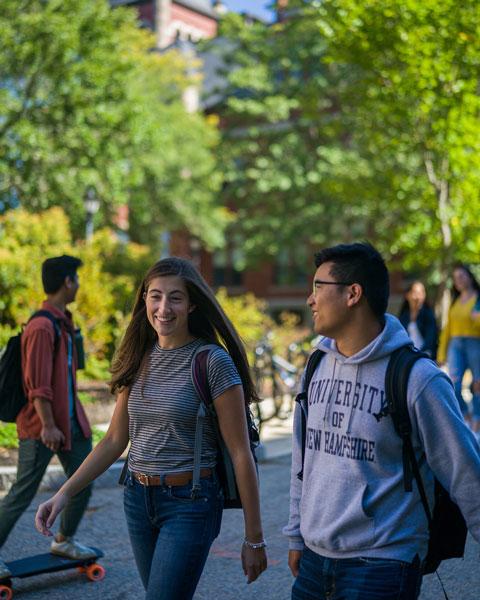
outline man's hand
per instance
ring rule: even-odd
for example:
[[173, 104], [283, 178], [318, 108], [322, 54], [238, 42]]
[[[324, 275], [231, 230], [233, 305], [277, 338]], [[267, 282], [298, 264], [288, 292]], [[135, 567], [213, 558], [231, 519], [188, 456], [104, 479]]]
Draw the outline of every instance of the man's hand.
[[57, 452], [64, 442], [65, 440], [64, 434], [54, 425], [48, 426], [43, 426], [40, 435], [42, 443], [46, 446], [53, 452]]
[[292, 575], [296, 578], [298, 575], [300, 562], [302, 555], [302, 551], [296, 550], [290, 550], [288, 557], [288, 565], [291, 571]]

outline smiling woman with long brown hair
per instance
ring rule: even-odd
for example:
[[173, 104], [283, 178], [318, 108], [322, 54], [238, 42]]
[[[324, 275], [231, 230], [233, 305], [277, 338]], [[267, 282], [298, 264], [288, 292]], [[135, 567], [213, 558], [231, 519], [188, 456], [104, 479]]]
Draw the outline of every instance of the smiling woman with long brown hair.
[[112, 365], [111, 391], [118, 394], [116, 408], [107, 434], [71, 479], [67, 481], [54, 497], [39, 507], [36, 519], [37, 528], [47, 536], [55, 518], [66, 502], [113, 463], [131, 441], [124, 497], [125, 514], [137, 566], [149, 600], [192, 599], [213, 541], [220, 529], [223, 499], [216, 473], [217, 444], [213, 424], [209, 418], [204, 426], [200, 467], [200, 491], [194, 495], [192, 487], [197, 413], [200, 401], [191, 378], [191, 363], [196, 352], [205, 344], [217, 344], [208, 361], [208, 382], [221, 433], [232, 458], [244, 512], [245, 538], [242, 548], [242, 563], [248, 582], [254, 581], [266, 567], [266, 556], [260, 516], [257, 476], [249, 444], [245, 404], [256, 398], [245, 352], [238, 335], [203, 278], [189, 261], [174, 257], [159, 261], [149, 270], [138, 290], [130, 322]]

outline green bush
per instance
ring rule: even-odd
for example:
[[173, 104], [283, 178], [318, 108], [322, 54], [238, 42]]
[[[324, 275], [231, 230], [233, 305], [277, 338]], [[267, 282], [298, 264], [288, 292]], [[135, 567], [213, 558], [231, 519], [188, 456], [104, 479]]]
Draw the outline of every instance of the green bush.
[[255, 347], [273, 326], [273, 322], [266, 312], [267, 305], [266, 302], [258, 298], [252, 293], [236, 296], [228, 296], [227, 292], [224, 288], [220, 288], [216, 295], [217, 299], [237, 330], [245, 345], [249, 354], [249, 360]]
[[93, 426], [92, 429], [92, 441], [94, 446], [100, 442], [104, 437], [106, 432], [102, 430], [97, 427]]
[[87, 243], [83, 241], [73, 243], [68, 220], [62, 209], [56, 207], [34, 215], [22, 209], [11, 210], [0, 218], [0, 347], [5, 346], [6, 342], [41, 304], [44, 296], [41, 280], [41, 263], [48, 257], [64, 254], [76, 255], [84, 262], [80, 272], [80, 288], [75, 303], [70, 306], [76, 323], [82, 329], [87, 360], [87, 366], [81, 378], [108, 379], [108, 366], [116, 344], [125, 327], [136, 287], [146, 269], [146, 265], [154, 261], [149, 248], [137, 244], [121, 242], [112, 231], [105, 229], [96, 232], [92, 240]]
[[0, 423], [0, 447], [7, 448], [18, 448], [18, 442], [16, 426], [14, 423]]

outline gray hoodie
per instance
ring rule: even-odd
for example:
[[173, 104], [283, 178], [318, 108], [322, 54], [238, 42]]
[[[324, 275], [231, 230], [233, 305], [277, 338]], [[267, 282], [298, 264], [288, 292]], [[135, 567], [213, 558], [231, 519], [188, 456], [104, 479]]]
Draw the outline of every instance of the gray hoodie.
[[[412, 561], [416, 554], [425, 558], [428, 542], [428, 524], [415, 481], [411, 493], [404, 490], [401, 441], [394, 429], [391, 417], [381, 415], [385, 402], [384, 379], [389, 356], [394, 350], [412, 342], [400, 323], [394, 316], [386, 315], [386, 324], [379, 336], [355, 355], [347, 358], [339, 353], [333, 340], [323, 337], [317, 347], [326, 353], [315, 372], [308, 390], [308, 418], [303, 482], [296, 477], [301, 468], [301, 432], [300, 405], [295, 409], [290, 500], [290, 518], [283, 532], [290, 538], [290, 549], [302, 550], [305, 545], [317, 553], [330, 558], [375, 557]], [[480, 543], [480, 449], [474, 436], [464, 423], [449, 379], [431, 360], [423, 359], [416, 363], [410, 375], [407, 398], [413, 431], [412, 440], [430, 504], [433, 498], [433, 472], [460, 508], [472, 534]]]

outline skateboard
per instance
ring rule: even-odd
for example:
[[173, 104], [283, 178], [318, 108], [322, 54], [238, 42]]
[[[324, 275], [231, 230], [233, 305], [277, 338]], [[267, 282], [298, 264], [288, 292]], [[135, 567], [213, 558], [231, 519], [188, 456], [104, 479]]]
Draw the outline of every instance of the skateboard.
[[105, 569], [100, 565], [96, 563], [96, 559], [103, 557], [103, 552], [96, 548], [91, 548], [95, 551], [95, 556], [87, 559], [70, 559], [48, 553], [36, 555], [9, 562], [6, 563], [12, 574], [7, 578], [0, 579], [0, 600], [10, 600], [13, 596], [12, 583], [11, 579], [16, 578], [23, 578], [45, 573], [50, 573], [75, 568], [80, 572], [85, 573], [88, 579], [92, 581], [98, 581], [103, 579], [105, 575]]

